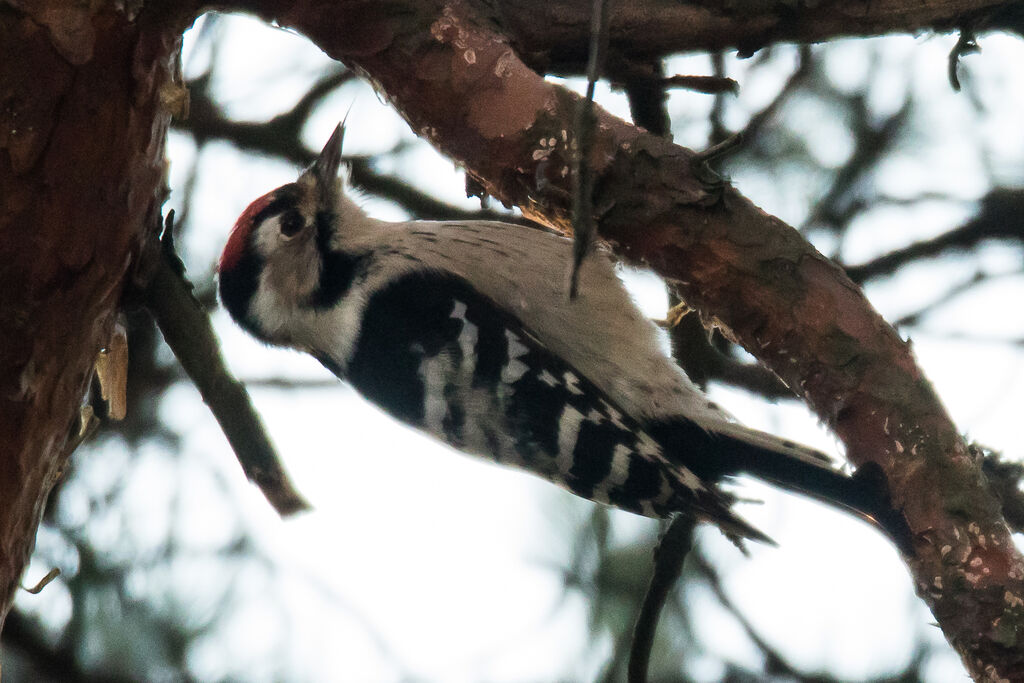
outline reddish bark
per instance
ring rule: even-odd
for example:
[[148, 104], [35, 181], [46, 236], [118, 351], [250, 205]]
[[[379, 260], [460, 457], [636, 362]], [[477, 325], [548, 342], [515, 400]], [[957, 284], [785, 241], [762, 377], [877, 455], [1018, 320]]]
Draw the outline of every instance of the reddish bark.
[[[737, 48], [745, 52], [781, 42], [814, 43], [846, 36], [872, 36], [897, 32], [914, 34], [930, 30], [946, 31], [961, 28], [1007, 29], [1015, 19], [1006, 0], [815, 0], [692, 0], [688, 2], [665, 2], [661, 0], [634, 0], [612, 3], [611, 48], [627, 55], [663, 56], [683, 52]], [[504, 0], [492, 4], [494, 13], [522, 54], [532, 55], [530, 62], [540, 56], [555, 63], [584, 61], [589, 37], [592, 0]]]
[[24, 9], [0, 11], [0, 625], [9, 608], [20, 576], [30, 554], [46, 497], [69, 455], [66, 447], [91, 377], [94, 359], [108, 338], [122, 286], [146, 225], [153, 226], [164, 169], [163, 146], [169, 117], [160, 102], [168, 87], [181, 36], [148, 29], [109, 3], [73, 4], [56, 1], [20, 3]]

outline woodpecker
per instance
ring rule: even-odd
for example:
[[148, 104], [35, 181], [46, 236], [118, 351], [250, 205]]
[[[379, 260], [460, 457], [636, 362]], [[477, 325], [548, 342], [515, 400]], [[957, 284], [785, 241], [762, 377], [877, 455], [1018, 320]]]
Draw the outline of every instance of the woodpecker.
[[386, 222], [369, 217], [346, 193], [339, 172], [344, 126], [339, 125], [314, 163], [293, 181], [250, 203], [233, 227], [219, 263], [219, 291], [224, 307], [240, 326], [265, 343], [304, 351], [396, 419], [464, 452], [530, 471], [585, 498], [653, 518], [685, 513], [717, 525], [729, 538], [772, 541], [730, 509], [733, 498], [716, 486], [724, 477], [745, 473], [848, 509], [872, 520], [880, 506], [873, 489], [832, 468], [824, 454], [742, 425], [706, 397], [660, 347], [655, 325], [641, 314], [618, 279], [609, 255], [599, 250], [581, 265], [578, 296], [570, 301], [564, 286], [573, 243], [559, 234], [492, 221]]

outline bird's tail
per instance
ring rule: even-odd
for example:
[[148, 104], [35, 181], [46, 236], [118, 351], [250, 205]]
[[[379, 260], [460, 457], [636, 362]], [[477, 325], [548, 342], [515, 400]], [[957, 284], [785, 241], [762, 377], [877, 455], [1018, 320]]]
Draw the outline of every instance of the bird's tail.
[[725, 477], [746, 474], [783, 489], [801, 494], [854, 514], [881, 530], [904, 549], [909, 542], [909, 531], [902, 515], [892, 507], [884, 477], [877, 468], [863, 467], [851, 476], [835, 468], [828, 456], [802, 445], [734, 423], [722, 422], [709, 429], [683, 419], [663, 421], [646, 427], [647, 431], [663, 446], [667, 457], [684, 465], [705, 481], [716, 481]]

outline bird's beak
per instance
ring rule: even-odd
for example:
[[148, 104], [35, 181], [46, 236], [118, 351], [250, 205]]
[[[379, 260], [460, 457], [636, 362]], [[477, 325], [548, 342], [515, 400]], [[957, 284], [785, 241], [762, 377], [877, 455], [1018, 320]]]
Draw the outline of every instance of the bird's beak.
[[324, 188], [333, 188], [337, 178], [342, 156], [342, 147], [344, 135], [344, 122], [341, 122], [336, 128], [310, 169], [320, 186]]

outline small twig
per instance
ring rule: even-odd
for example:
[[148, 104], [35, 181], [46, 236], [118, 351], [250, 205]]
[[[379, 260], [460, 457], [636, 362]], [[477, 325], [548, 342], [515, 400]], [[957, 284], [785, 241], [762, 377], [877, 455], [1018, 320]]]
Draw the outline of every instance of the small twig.
[[743, 142], [743, 133], [736, 133], [717, 143], [701, 151], [694, 153], [690, 161], [692, 172], [699, 180], [711, 188], [721, 187], [725, 182], [720, 175], [710, 167], [709, 162], [724, 156], [738, 148]]
[[22, 586], [23, 590], [31, 594], [38, 594], [62, 573], [59, 568], [52, 568], [49, 572], [32, 587], [26, 587]]
[[650, 657], [660, 613], [671, 591], [681, 575], [683, 564], [692, 546], [695, 526], [695, 519], [681, 513], [673, 519], [654, 552], [654, 571], [636, 623], [629, 659], [627, 679], [629, 683], [646, 683]]
[[662, 64], [660, 60], [654, 60], [634, 67], [633, 72], [644, 70], [644, 74], [627, 73], [620, 87], [624, 89], [628, 99], [632, 119], [635, 125], [642, 127], [654, 135], [671, 139], [671, 123], [666, 106], [667, 95]]
[[702, 164], [723, 156], [742, 144], [743, 140], [742, 134], [736, 133], [718, 143], [711, 146], [694, 154], [691, 161], [695, 164]]
[[981, 52], [980, 47], [976, 41], [976, 37], [973, 30], [966, 28], [961, 28], [958, 40], [954, 47], [950, 51], [948, 59], [948, 77], [953, 90], [959, 92], [961, 89], [961, 84], [958, 73], [958, 68], [960, 60], [963, 56]]
[[710, 75], [676, 75], [663, 79], [663, 86], [680, 88], [708, 94], [727, 93], [736, 95], [739, 91], [739, 83], [732, 78]]
[[585, 98], [579, 102], [574, 128], [576, 133], [576, 144], [573, 175], [575, 186], [573, 195], [572, 218], [574, 236], [573, 257], [570, 275], [569, 292], [570, 300], [577, 296], [579, 270], [593, 243], [595, 230], [592, 205], [593, 177], [589, 159], [596, 121], [593, 106], [595, 86], [602, 69], [608, 40], [609, 10], [610, 0], [593, 0], [593, 6], [587, 75], [588, 85]]
[[[738, 84], [736, 89], [730, 93], [726, 91], [714, 93], [711, 110], [708, 116], [709, 123], [711, 128], [708, 141], [711, 145], [729, 138], [730, 130], [725, 123], [725, 116], [727, 95], [735, 95], [738, 90]], [[719, 49], [710, 54], [714, 71], [713, 76], [722, 79], [726, 79], [726, 66], [724, 53]]]
[[143, 291], [144, 303], [153, 316], [165, 339], [218, 421], [247, 477], [259, 488], [278, 513], [283, 516], [310, 509], [310, 505], [293, 487], [243, 385], [233, 378], [226, 367], [208, 316], [192, 295], [192, 287], [185, 277], [184, 267], [174, 252], [172, 233], [173, 210], [168, 216], [151, 280]]

